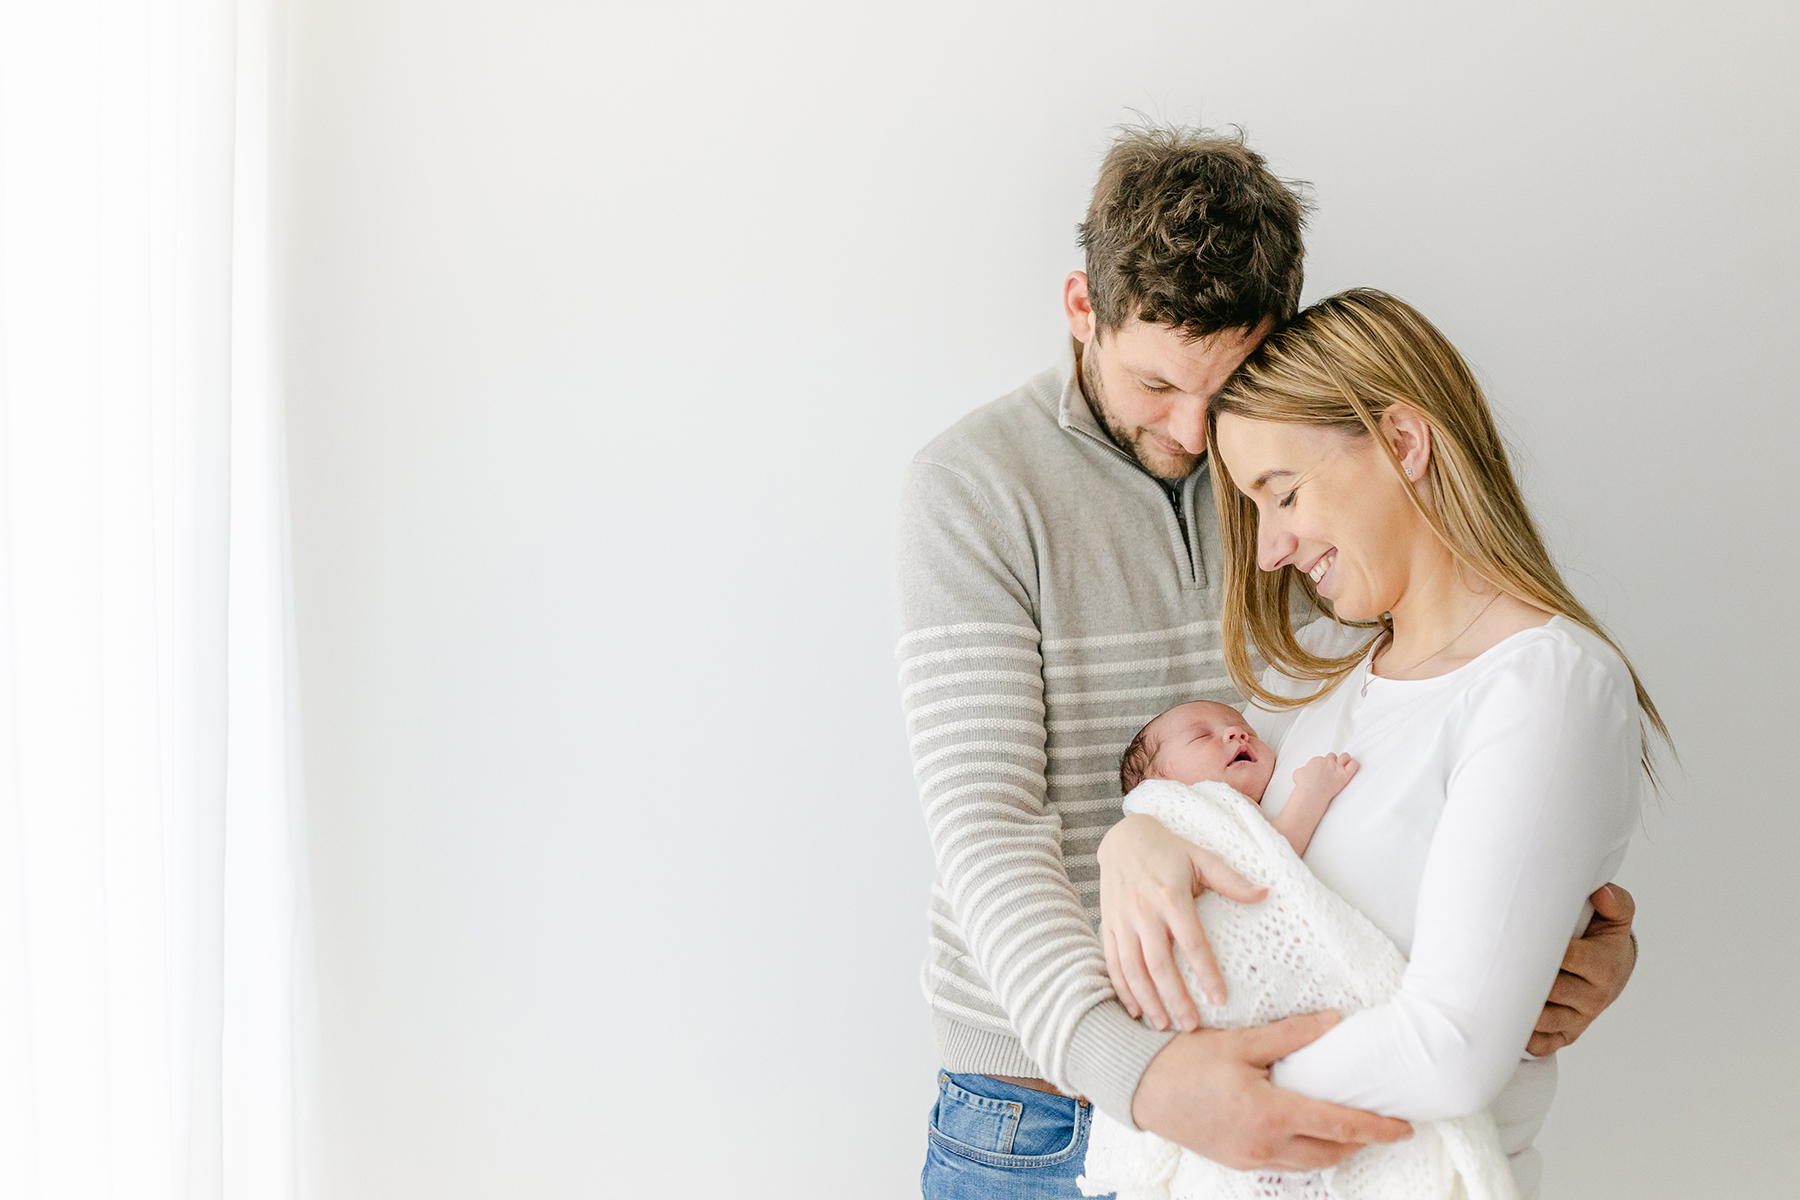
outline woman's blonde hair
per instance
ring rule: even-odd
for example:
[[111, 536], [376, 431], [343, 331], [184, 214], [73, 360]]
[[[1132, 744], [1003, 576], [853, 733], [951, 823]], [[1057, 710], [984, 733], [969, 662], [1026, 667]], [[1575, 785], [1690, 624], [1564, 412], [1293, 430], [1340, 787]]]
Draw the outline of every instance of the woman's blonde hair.
[[[1410, 485], [1406, 494], [1461, 568], [1527, 603], [1577, 623], [1617, 650], [1632, 675], [1639, 708], [1664, 742], [1673, 746], [1662, 718], [1623, 651], [1568, 589], [1546, 549], [1514, 479], [1505, 449], [1479, 384], [1460, 354], [1431, 323], [1403, 300], [1375, 289], [1355, 289], [1320, 300], [1262, 343], [1210, 402], [1207, 415], [1208, 446], [1216, 446], [1218, 417], [1229, 413], [1253, 420], [1299, 423], [1374, 439], [1400, 478], [1405, 471], [1378, 423], [1393, 404], [1404, 403], [1419, 413], [1431, 429], [1431, 452], [1427, 469], [1436, 506], [1426, 505]], [[1291, 564], [1269, 573], [1257, 567], [1258, 513], [1254, 503], [1237, 488], [1216, 452], [1210, 465], [1225, 557], [1223, 620], [1225, 662], [1239, 690], [1267, 708], [1294, 708], [1332, 689], [1355, 669], [1364, 652], [1333, 658], [1310, 654], [1296, 640], [1289, 604], [1295, 586], [1313, 608], [1334, 618], [1307, 576]], [[1263, 688], [1250, 657], [1250, 646], [1288, 676], [1323, 684], [1315, 695], [1287, 699]], [[1361, 623], [1391, 638], [1391, 619]], [[1657, 777], [1644, 734], [1643, 763], [1653, 782]]]

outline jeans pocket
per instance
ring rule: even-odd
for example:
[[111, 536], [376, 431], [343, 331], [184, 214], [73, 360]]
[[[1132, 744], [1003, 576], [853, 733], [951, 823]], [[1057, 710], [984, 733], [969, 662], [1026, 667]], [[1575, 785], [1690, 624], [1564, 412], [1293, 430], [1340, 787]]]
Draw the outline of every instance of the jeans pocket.
[[1086, 1108], [1064, 1097], [1031, 1093], [1005, 1085], [1000, 1087], [1022, 1099], [1006, 1099], [983, 1096], [970, 1089], [980, 1086], [984, 1077], [940, 1075], [940, 1092], [928, 1132], [931, 1142], [947, 1152], [994, 1167], [1023, 1168], [1054, 1166], [1068, 1161], [1082, 1150]]
[[958, 1086], [945, 1075], [941, 1075], [938, 1103], [934, 1111], [931, 1128], [938, 1136], [964, 1148], [994, 1155], [1011, 1155], [1014, 1138], [1024, 1107], [1016, 1102], [985, 1097]]

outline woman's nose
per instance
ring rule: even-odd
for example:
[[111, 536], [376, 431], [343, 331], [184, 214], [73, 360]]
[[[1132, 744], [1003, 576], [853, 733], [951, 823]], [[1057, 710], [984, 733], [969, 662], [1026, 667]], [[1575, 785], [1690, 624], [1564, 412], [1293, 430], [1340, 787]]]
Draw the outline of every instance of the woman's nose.
[[1258, 566], [1262, 571], [1271, 572], [1280, 568], [1294, 552], [1297, 547], [1297, 537], [1272, 529], [1266, 520], [1259, 522], [1258, 535]]

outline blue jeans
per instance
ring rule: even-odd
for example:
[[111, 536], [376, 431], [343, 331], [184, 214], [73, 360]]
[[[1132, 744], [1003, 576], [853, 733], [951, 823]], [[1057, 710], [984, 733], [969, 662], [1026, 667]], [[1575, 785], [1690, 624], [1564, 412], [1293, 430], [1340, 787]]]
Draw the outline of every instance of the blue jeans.
[[928, 1127], [928, 1152], [921, 1178], [923, 1200], [1082, 1200], [1075, 1179], [1082, 1172], [1093, 1113], [1088, 1102], [1016, 1086], [984, 1075], [939, 1073], [939, 1096]]

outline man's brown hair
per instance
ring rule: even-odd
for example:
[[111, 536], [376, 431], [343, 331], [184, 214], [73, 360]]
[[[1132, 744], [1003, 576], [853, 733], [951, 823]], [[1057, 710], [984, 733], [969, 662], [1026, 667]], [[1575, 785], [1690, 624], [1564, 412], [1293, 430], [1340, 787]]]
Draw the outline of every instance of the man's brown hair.
[[1175, 327], [1194, 339], [1228, 329], [1254, 328], [1267, 316], [1282, 324], [1297, 312], [1302, 285], [1303, 227], [1307, 205], [1297, 190], [1305, 185], [1284, 183], [1268, 171], [1263, 158], [1243, 144], [1241, 131], [1228, 136], [1207, 130], [1146, 124], [1121, 129], [1104, 161], [1078, 241], [1085, 251], [1089, 298], [1101, 330], [1116, 330], [1132, 317]]

